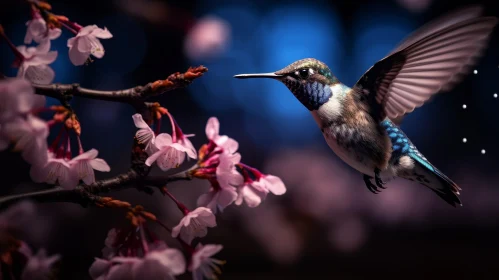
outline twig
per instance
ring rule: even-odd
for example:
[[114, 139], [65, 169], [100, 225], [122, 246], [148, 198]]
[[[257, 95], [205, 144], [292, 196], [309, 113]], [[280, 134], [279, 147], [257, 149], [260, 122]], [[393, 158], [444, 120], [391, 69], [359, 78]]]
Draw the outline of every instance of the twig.
[[74, 96], [102, 100], [127, 103], [134, 105], [138, 101], [142, 101], [150, 97], [156, 96], [171, 90], [188, 86], [193, 80], [203, 75], [208, 69], [202, 65], [197, 67], [191, 67], [184, 73], [174, 73], [164, 80], [159, 80], [149, 83], [144, 86], [139, 86], [127, 89], [114, 91], [105, 91], [89, 89], [81, 87], [79, 84], [53, 84], [47, 85], [33, 84], [36, 93], [42, 95], [59, 99], [63, 103], [68, 101]]
[[4, 209], [8, 206], [21, 200], [31, 200], [37, 202], [63, 202], [76, 203], [85, 207], [99, 201], [98, 194], [107, 193], [132, 188], [137, 188], [141, 186], [147, 186], [162, 187], [171, 182], [182, 180], [192, 180], [191, 171], [197, 168], [197, 164], [190, 168], [181, 172], [170, 175], [150, 176], [140, 177], [138, 173], [132, 169], [115, 177], [98, 181], [90, 185], [80, 185], [72, 190], [67, 190], [60, 187], [56, 187], [51, 189], [1, 197], [0, 200], [0, 209]]

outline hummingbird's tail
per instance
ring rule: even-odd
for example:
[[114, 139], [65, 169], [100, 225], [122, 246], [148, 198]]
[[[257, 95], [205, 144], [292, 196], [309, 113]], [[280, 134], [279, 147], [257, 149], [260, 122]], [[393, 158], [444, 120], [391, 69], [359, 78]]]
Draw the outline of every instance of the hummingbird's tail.
[[460, 190], [459, 186], [431, 164], [424, 158], [415, 154], [408, 155], [414, 160], [414, 167], [411, 172], [409, 172], [401, 177], [417, 182], [429, 188], [449, 204], [455, 207], [458, 205], [463, 206], [458, 196]]

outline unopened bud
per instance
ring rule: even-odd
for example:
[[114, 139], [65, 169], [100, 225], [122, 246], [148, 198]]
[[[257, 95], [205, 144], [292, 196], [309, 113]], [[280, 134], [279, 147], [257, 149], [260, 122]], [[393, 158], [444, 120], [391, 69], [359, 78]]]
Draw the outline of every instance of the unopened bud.
[[157, 220], [155, 219], [157, 219], [155, 215], [149, 212], [145, 211], [144, 211], [140, 214], [144, 217], [150, 220], [155, 221]]
[[37, 2], [36, 6], [37, 5], [39, 9], [44, 10], [50, 10], [52, 9], [50, 4], [46, 2], [42, 1], [37, 1]]

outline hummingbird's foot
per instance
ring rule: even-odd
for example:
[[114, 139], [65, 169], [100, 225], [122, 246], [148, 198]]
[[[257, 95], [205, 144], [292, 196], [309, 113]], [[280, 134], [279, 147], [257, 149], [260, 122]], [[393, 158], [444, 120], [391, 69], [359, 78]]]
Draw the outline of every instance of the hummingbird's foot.
[[379, 191], [377, 186], [371, 182], [371, 178], [372, 179], [374, 178], [364, 174], [363, 177], [364, 183], [365, 181], [366, 186], [372, 193], [377, 194]]
[[382, 181], [380, 177], [380, 170], [377, 168], [376, 167], [374, 171], [375, 175], [375, 180], [377, 187], [384, 189], [385, 189], [387, 188], [382, 185], [386, 183]]

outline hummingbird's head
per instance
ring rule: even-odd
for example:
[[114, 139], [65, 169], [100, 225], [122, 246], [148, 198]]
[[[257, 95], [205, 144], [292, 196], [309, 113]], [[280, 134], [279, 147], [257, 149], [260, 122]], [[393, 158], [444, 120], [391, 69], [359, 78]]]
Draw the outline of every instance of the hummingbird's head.
[[272, 73], [250, 74], [243, 74], [234, 76], [237, 78], [270, 78], [278, 80], [285, 84], [288, 88], [302, 104], [310, 110], [316, 110], [322, 105], [328, 101], [333, 94], [331, 86], [340, 82], [332, 74], [330, 70], [326, 64], [318, 60], [311, 58], [307, 58], [296, 61], [282, 69]]

